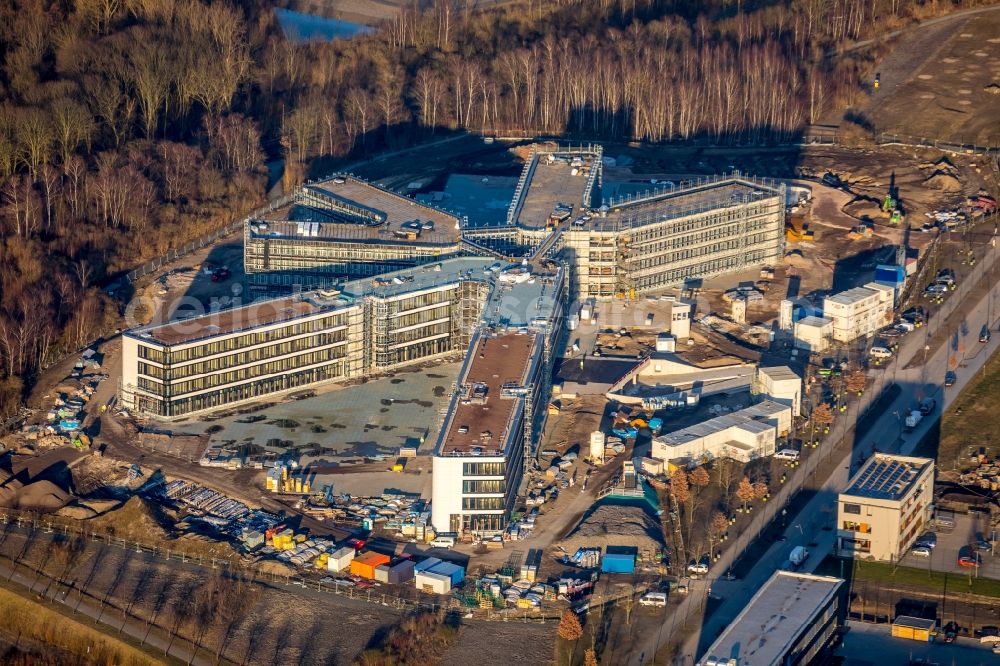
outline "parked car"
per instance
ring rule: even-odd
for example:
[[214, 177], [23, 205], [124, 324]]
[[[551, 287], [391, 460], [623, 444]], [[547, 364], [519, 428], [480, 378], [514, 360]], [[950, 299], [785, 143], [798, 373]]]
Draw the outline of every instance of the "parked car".
[[936, 535], [932, 532], [928, 532], [917, 539], [915, 543], [916, 546], [926, 547], [932, 549], [936, 546]]
[[971, 568], [981, 566], [982, 562], [981, 556], [977, 554], [973, 555], [964, 555], [959, 557], [957, 563], [960, 567]]
[[957, 624], [953, 621], [951, 621], [942, 628], [942, 632], [945, 644], [954, 642], [957, 637], [959, 628]]
[[936, 407], [936, 400], [928, 398], [920, 403], [919, 410], [922, 415], [926, 416], [932, 413]]
[[944, 379], [944, 384], [946, 387], [950, 387], [954, 385], [957, 380], [957, 374], [953, 371], [946, 371]]
[[991, 335], [988, 326], [984, 324], [980, 332], [979, 339], [980, 343], [987, 343], [991, 340]]
[[689, 564], [687, 568], [689, 572], [696, 574], [707, 574], [709, 569], [708, 565], [705, 561], [699, 562], [692, 560]]
[[918, 557], [930, 557], [931, 553], [931, 549], [925, 546], [916, 546], [911, 549], [911, 554]]

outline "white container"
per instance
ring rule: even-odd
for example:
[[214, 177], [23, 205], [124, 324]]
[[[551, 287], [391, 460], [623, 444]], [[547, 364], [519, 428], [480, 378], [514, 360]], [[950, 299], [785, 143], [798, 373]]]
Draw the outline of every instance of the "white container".
[[451, 577], [444, 575], [425, 571], [417, 572], [414, 578], [416, 588], [421, 591], [434, 594], [447, 594], [451, 589]]
[[339, 572], [349, 570], [351, 563], [355, 556], [355, 550], [349, 547], [340, 548], [329, 556], [327, 567], [330, 572]]

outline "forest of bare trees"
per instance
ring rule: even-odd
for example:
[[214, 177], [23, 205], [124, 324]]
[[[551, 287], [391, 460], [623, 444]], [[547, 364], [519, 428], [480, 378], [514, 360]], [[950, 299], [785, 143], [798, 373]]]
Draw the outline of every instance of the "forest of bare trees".
[[825, 57], [825, 51], [894, 28], [921, 12], [938, 13], [953, 7], [914, 0], [783, 0], [771, 3], [723, 0], [520, 0], [476, 13], [461, 0], [420, 1], [371, 34], [329, 43], [296, 43], [283, 38], [267, 0], [77, 0], [13, 0], [0, 7], [0, 417], [13, 413], [40, 368], [116, 327], [120, 308], [102, 288], [123, 272], [255, 207], [265, 196], [266, 160], [286, 159], [286, 180], [301, 179], [315, 157], [336, 157], [408, 142], [437, 131], [516, 131], [664, 141], [696, 137], [722, 141], [785, 138], [857, 93], [863, 60]]

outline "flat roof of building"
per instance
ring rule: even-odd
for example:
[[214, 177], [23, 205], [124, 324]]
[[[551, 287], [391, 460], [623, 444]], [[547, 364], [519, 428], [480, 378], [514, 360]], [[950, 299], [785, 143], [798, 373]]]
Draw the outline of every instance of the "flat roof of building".
[[495, 456], [503, 454], [512, 417], [522, 398], [513, 394], [503, 395], [505, 384], [509, 392], [523, 386], [535, 361], [537, 338], [535, 334], [511, 333], [493, 336], [483, 331], [477, 338], [467, 357], [470, 361], [459, 378], [459, 388], [453, 400], [447, 430], [442, 437], [437, 455], [474, 455]]
[[809, 628], [816, 616], [837, 593], [844, 580], [837, 578], [797, 572], [776, 571], [758, 591], [733, 622], [727, 626], [698, 663], [703, 665], [709, 656], [722, 660], [735, 659], [740, 666], [768, 666], [783, 662], [782, 658], [803, 632]]
[[445, 245], [459, 242], [461, 235], [459, 219], [456, 215], [425, 204], [348, 175], [337, 175], [325, 180], [306, 184], [296, 194], [292, 202], [249, 222], [250, 232], [256, 237], [314, 242], [318, 241]]
[[212, 337], [290, 320], [320, 312], [320, 307], [315, 304], [297, 297], [285, 297], [255, 303], [239, 308], [234, 308], [187, 319], [182, 319], [162, 325], [134, 331], [137, 335], [165, 345], [181, 344], [205, 337]]
[[753, 201], [771, 198], [779, 195], [776, 185], [735, 176], [723, 176], [696, 182], [683, 188], [665, 187], [654, 189], [648, 192], [621, 199], [603, 202], [609, 209], [606, 216], [594, 220], [594, 228], [601, 230], [614, 230], [622, 228], [631, 228], [684, 217], [708, 210], [717, 210], [744, 204]]
[[[597, 153], [573, 151], [557, 151], [535, 153], [525, 167], [527, 179], [518, 199], [517, 191], [511, 208], [515, 211], [513, 223], [528, 228], [545, 228], [551, 214], [555, 213], [557, 205], [566, 204], [571, 219], [581, 215], [592, 169], [602, 169]], [[573, 158], [580, 158], [580, 166], [573, 166]]]
[[875, 453], [862, 467], [849, 482], [848, 488], [841, 494], [870, 499], [898, 500], [904, 497], [913, 487], [925, 469], [932, 468], [934, 463], [931, 459]]
[[656, 440], [667, 446], [680, 446], [697, 439], [706, 437], [733, 427], [737, 427], [749, 432], [756, 433], [765, 432], [774, 427], [766, 422], [781, 413], [790, 410], [789, 406], [769, 400], [765, 400], [759, 403], [736, 412], [719, 416], [704, 422], [695, 424], [685, 428], [658, 436]]
[[482, 270], [493, 263], [491, 259], [479, 257], [461, 257], [383, 274], [375, 277], [348, 281], [336, 289], [307, 291], [297, 295], [259, 301], [242, 306], [181, 320], [133, 329], [127, 335], [165, 345], [177, 345], [288, 321], [324, 312], [331, 312], [351, 306], [356, 301], [368, 296], [388, 297], [427, 289], [461, 280], [489, 280]]
[[810, 315], [799, 320], [795, 323], [799, 325], [813, 327], [823, 327], [832, 323], [832, 319], [825, 317]]
[[768, 367], [760, 367], [758, 371], [767, 376], [773, 381], [781, 381], [796, 380], [801, 381], [801, 377], [788, 366], [772, 366]]
[[876, 291], [867, 287], [855, 287], [826, 297], [824, 300], [843, 305], [850, 305], [872, 297]]

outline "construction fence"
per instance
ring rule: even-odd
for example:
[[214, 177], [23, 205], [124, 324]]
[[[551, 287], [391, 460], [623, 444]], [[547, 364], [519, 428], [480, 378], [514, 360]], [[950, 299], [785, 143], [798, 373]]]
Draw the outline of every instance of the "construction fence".
[[[323, 571], [317, 570], [309, 576], [302, 572], [285, 575], [276, 573], [256, 564], [248, 564], [237, 555], [227, 558], [190, 552], [183, 549], [118, 537], [88, 530], [85, 524], [72, 519], [11, 509], [0, 509], [0, 531], [16, 529], [30, 536], [40, 533], [48, 535], [54, 534], [84, 539], [92, 543], [150, 555], [165, 562], [207, 569], [228, 571], [233, 576], [267, 587], [284, 586], [290, 588], [299, 587], [406, 612], [425, 611], [458, 611], [465, 617], [491, 621], [535, 623], [558, 622], [564, 606], [551, 606], [540, 609], [496, 609], [464, 606], [454, 596], [443, 599], [412, 590], [413, 597], [402, 596], [392, 591], [371, 588], [363, 589], [343, 584], [338, 584]], [[635, 602], [646, 590], [646, 585], [633, 585], [623, 593], [595, 596], [589, 603], [589, 611]]]
[[134, 283], [139, 279], [145, 276], [158, 271], [167, 265], [189, 254], [214, 243], [221, 239], [241, 231], [247, 221], [264, 215], [289, 204], [293, 200], [293, 195], [286, 195], [254, 211], [248, 216], [232, 221], [219, 229], [208, 233], [179, 247], [169, 250], [163, 255], [155, 258], [126, 274], [126, 280], [130, 283]]

